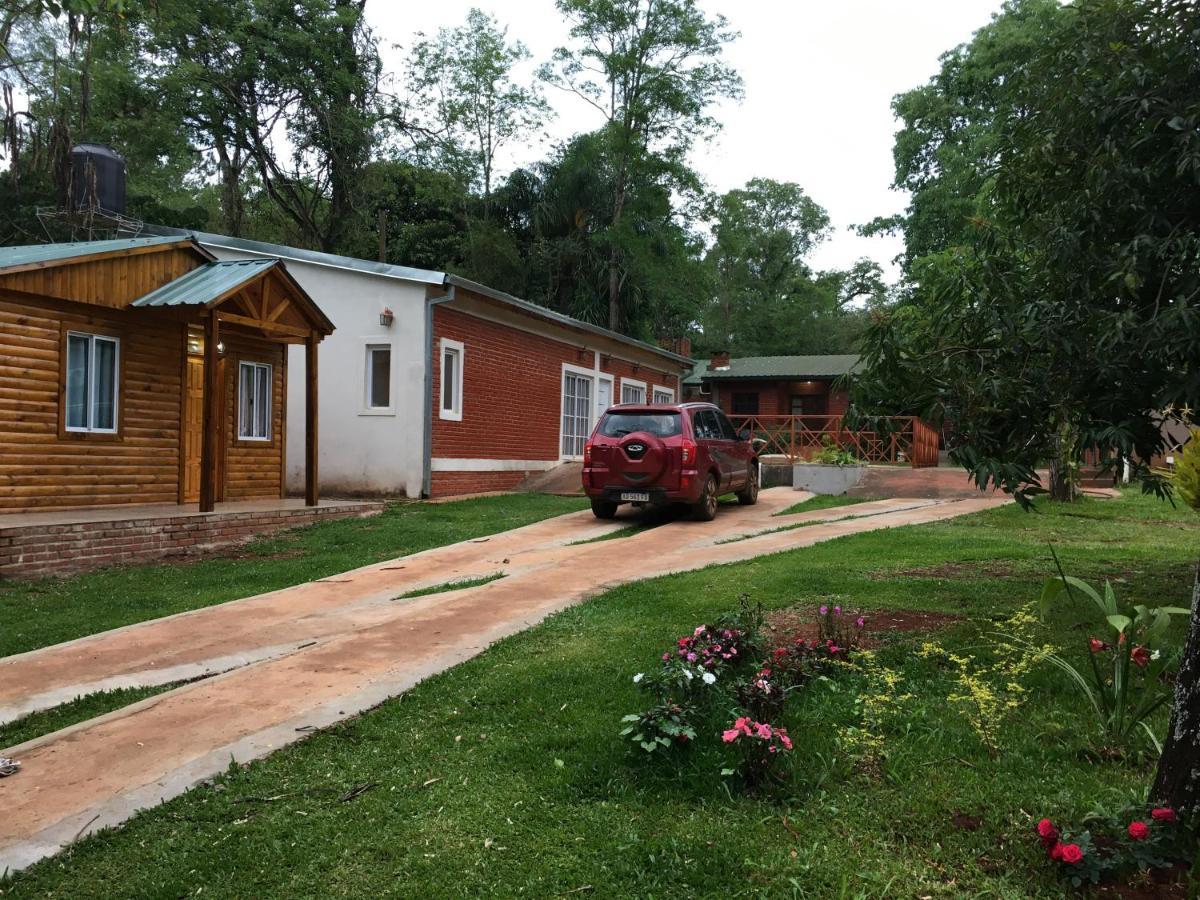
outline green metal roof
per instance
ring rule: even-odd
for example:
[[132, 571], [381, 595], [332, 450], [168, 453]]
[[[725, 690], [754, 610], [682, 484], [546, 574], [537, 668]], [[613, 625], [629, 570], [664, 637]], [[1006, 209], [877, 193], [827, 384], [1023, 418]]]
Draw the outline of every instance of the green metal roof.
[[835, 355], [771, 356], [731, 358], [728, 368], [712, 370], [707, 362], [698, 363], [683, 382], [689, 385], [700, 385], [703, 380], [781, 379], [802, 380], [834, 378], [853, 372], [859, 363], [860, 356], [852, 354]]
[[254, 279], [278, 263], [277, 259], [252, 259], [244, 260], [213, 262], [195, 269], [158, 288], [133, 302], [132, 306], [141, 308], [195, 305], [206, 305], [236, 289], [241, 285]]
[[93, 255], [118, 252], [149, 246], [180, 243], [188, 239], [177, 236], [166, 237], [132, 238], [94, 241], [54, 243], [4, 247], [0, 247], [0, 271], [9, 268], [71, 259]]

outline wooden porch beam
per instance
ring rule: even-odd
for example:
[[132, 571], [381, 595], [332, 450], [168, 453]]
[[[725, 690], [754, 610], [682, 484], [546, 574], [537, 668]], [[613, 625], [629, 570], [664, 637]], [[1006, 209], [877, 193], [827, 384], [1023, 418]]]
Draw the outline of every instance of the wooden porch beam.
[[218, 437], [223, 395], [217, 374], [219, 362], [218, 345], [220, 338], [218, 317], [209, 314], [204, 323], [204, 389], [203, 426], [200, 473], [200, 497], [199, 506], [201, 513], [214, 511], [218, 491], [217, 476]]
[[318, 349], [321, 336], [319, 332], [311, 331], [306, 342], [306, 443], [305, 451], [306, 465], [306, 480], [305, 497], [307, 506], [317, 506], [319, 501], [318, 458]]
[[224, 311], [217, 312], [217, 317], [223, 321], [269, 332], [299, 337], [307, 338], [310, 333], [308, 329], [274, 322], [261, 320], [246, 316]]

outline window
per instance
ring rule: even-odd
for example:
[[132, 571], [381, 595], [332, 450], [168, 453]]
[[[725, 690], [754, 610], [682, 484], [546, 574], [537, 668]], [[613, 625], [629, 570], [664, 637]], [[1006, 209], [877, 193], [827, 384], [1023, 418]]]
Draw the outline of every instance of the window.
[[460, 342], [442, 338], [441, 345], [440, 418], [448, 420], [462, 421], [462, 394], [464, 345]]
[[115, 433], [117, 429], [117, 398], [119, 371], [119, 340], [114, 337], [68, 331], [66, 345], [66, 401], [65, 426], [67, 431], [84, 432]]
[[272, 367], [268, 364], [254, 362], [242, 361], [239, 365], [238, 401], [238, 436], [240, 440], [261, 441], [268, 441], [272, 439], [271, 413]]
[[759, 411], [759, 394], [756, 392], [734, 392], [732, 396], [732, 411], [735, 414], [746, 415], [757, 415]]
[[728, 418], [722, 412], [715, 413], [722, 439], [727, 440], [734, 441], [738, 440], [737, 432]]
[[646, 386], [644, 382], [635, 381], [630, 379], [621, 379], [621, 402], [631, 404], [644, 404], [646, 401]]
[[699, 440], [718, 440], [722, 439], [721, 429], [714, 412], [708, 409], [702, 409], [695, 413], [693, 421], [693, 430], [695, 438]]
[[681, 416], [678, 412], [660, 413], [624, 413], [619, 412], [609, 414], [605, 417], [598, 432], [603, 436], [620, 438], [635, 432], [646, 432], [662, 438], [675, 436], [681, 434]]
[[658, 404], [673, 404], [675, 401], [675, 394], [672, 389], [663, 387], [658, 385], [653, 385], [653, 403]]
[[390, 388], [391, 384], [391, 345], [368, 345], [366, 349], [365, 382], [365, 404], [368, 410], [391, 410]]
[[568, 458], [581, 458], [591, 429], [592, 421], [592, 377], [564, 370], [562, 400], [562, 428], [561, 451], [562, 456]]

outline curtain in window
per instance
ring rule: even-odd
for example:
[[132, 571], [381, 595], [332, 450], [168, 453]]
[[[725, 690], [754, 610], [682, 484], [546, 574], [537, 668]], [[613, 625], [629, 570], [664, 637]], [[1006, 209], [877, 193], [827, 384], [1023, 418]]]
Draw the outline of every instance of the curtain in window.
[[68, 428], [85, 429], [89, 427], [88, 416], [88, 409], [90, 394], [89, 371], [91, 341], [87, 335], [69, 335], [67, 342], [67, 382], [66, 389], [67, 403], [66, 424]]
[[117, 345], [115, 341], [96, 338], [93, 345], [95, 386], [94, 395], [94, 404], [91, 428], [101, 430], [115, 430], [117, 361]]

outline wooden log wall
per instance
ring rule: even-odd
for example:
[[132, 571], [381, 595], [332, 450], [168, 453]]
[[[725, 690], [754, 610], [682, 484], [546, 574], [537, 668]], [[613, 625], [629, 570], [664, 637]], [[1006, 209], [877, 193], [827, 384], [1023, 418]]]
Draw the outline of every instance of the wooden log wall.
[[[22, 297], [0, 290], [0, 511], [125, 503], [175, 503], [178, 490], [183, 325], [143, 314]], [[121, 377], [118, 406], [119, 435], [59, 434], [63, 328], [120, 333]]]
[[[237, 333], [231, 328], [223, 328], [221, 333], [227, 361], [225, 391], [226, 395], [224, 452], [225, 456], [225, 483], [223, 499], [228, 501], [283, 496], [285, 448], [286, 375], [287, 345]], [[237, 393], [240, 360], [271, 364], [272, 368], [272, 439], [268, 442], [238, 440]]]

